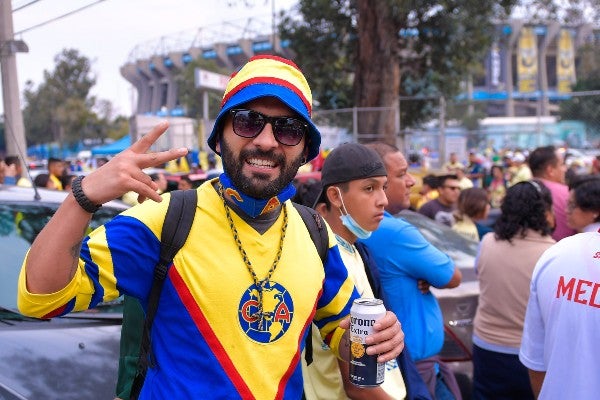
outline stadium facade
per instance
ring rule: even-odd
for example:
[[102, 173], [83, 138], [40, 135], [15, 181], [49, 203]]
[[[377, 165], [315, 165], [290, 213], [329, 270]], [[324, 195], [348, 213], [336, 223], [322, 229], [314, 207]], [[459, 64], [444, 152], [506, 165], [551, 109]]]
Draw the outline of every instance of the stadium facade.
[[185, 66], [195, 59], [201, 58], [214, 61], [219, 67], [232, 72], [241, 66], [251, 57], [257, 54], [277, 54], [293, 59], [293, 54], [287, 41], [281, 41], [279, 37], [270, 33], [274, 30], [264, 18], [249, 18], [242, 21], [231, 21], [214, 26], [181, 32], [136, 46], [132, 51], [126, 64], [120, 68], [121, 75], [136, 88], [137, 105], [135, 114], [178, 117], [185, 116], [185, 111], [179, 102], [177, 76]]
[[[568, 98], [571, 86], [575, 81], [579, 58], [577, 50], [587, 44], [597, 44], [600, 40], [600, 30], [592, 25], [565, 26], [555, 22], [540, 24], [532, 24], [522, 20], [512, 20], [496, 24], [495, 39], [485, 60], [485, 73], [466, 86], [464, 98], [489, 102], [488, 112], [490, 116], [550, 115], [557, 101]], [[202, 28], [186, 38], [171, 37], [138, 46], [131, 54], [127, 63], [121, 67], [121, 75], [134, 86], [137, 93], [137, 114], [178, 117], [185, 116], [185, 111], [179, 102], [176, 76], [188, 63], [197, 58], [210, 59], [230, 71], [234, 71], [255, 54], [268, 53], [293, 58], [293, 44], [281, 41], [276, 35], [260, 33], [274, 31], [263, 22], [248, 20], [242, 28], [232, 29], [234, 24], [223, 25], [210, 32]], [[400, 33], [418, 37], [418, 32], [407, 32]]]

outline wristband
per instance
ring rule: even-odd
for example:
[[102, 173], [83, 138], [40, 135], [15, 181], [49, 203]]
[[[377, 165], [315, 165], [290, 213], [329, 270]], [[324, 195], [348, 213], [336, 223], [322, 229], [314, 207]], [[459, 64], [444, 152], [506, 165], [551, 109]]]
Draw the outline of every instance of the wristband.
[[82, 209], [91, 214], [92, 214], [99, 210], [103, 205], [97, 205], [91, 202], [89, 198], [85, 194], [82, 189], [81, 182], [84, 177], [82, 176], [78, 176], [73, 180], [72, 185], [72, 192], [77, 202]]

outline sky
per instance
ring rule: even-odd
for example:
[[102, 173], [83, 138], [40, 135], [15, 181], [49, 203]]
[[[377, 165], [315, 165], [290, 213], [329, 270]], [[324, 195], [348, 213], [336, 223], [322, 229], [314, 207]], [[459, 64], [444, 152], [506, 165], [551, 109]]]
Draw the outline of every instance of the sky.
[[[176, 39], [181, 43], [191, 42], [200, 27], [206, 40], [222, 32], [223, 36], [251, 27], [263, 26], [270, 29], [272, 10], [289, 10], [298, 0], [97, 0], [12, 0], [14, 38], [24, 40], [30, 52], [16, 54], [19, 88], [21, 95], [28, 79], [37, 87], [42, 82], [44, 70], [52, 72], [55, 65], [54, 58], [66, 48], [75, 49], [92, 61], [92, 72], [98, 79], [91, 93], [100, 99], [109, 100], [113, 105], [117, 114], [130, 116], [134, 108], [134, 88], [120, 74], [119, 70], [130, 58], [141, 50], [151, 52], [154, 46], [161, 44], [172, 45]], [[86, 6], [91, 5], [83, 10], [32, 29], [28, 29]]]

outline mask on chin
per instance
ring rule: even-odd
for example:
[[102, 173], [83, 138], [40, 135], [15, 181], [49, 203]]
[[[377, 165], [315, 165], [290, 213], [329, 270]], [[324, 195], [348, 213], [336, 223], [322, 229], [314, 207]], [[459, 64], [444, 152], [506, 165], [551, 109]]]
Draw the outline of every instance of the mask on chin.
[[347, 211], [346, 209], [340, 189], [336, 187], [340, 196], [340, 199], [342, 203], [343, 213], [341, 208], [340, 211], [340, 219], [343, 225], [353, 234], [360, 239], [366, 239], [370, 237], [373, 232], [366, 230], [359, 225]]
[[363, 228], [348, 214], [342, 215], [340, 217], [343, 225], [353, 234], [360, 239], [366, 239], [370, 237], [373, 231], [368, 231]]

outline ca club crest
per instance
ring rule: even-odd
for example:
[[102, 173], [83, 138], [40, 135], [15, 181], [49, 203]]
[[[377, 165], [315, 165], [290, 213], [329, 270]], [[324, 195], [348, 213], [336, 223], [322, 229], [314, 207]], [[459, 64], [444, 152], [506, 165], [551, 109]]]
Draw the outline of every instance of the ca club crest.
[[294, 311], [292, 299], [288, 291], [281, 285], [275, 282], [271, 281], [264, 286], [262, 297], [263, 305], [262, 321], [258, 314], [259, 308], [259, 288], [253, 283], [244, 293], [240, 301], [238, 314], [240, 326], [249, 338], [256, 342], [265, 344], [274, 342], [281, 338], [288, 330], [292, 320]]

